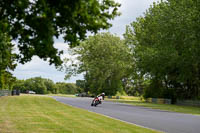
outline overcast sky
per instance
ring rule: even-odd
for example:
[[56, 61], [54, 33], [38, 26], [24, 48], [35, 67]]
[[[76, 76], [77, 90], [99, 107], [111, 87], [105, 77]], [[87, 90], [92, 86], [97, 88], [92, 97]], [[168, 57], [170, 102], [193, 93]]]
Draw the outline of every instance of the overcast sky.
[[[33, 57], [31, 62], [29, 62], [24, 65], [19, 64], [13, 73], [18, 79], [25, 79], [33, 77], [40, 76], [44, 78], [48, 78], [54, 81], [55, 82], [74, 82], [78, 79], [83, 79], [82, 75], [79, 75], [75, 77], [73, 77], [69, 80], [65, 81], [64, 80], [65, 73], [57, 71], [54, 66], [50, 66], [49, 63], [42, 60], [37, 57]], [[113, 25], [108, 31], [112, 33], [122, 37], [122, 36], [125, 31], [125, 26], [136, 20], [137, 17], [142, 16], [145, 11], [146, 11], [153, 2], [157, 1], [159, 0], [115, 0], [122, 4], [119, 10], [122, 14], [111, 22]], [[62, 39], [55, 39], [55, 47], [61, 50], [65, 50], [65, 52], [64, 56], [67, 56], [67, 44], [64, 43]]]

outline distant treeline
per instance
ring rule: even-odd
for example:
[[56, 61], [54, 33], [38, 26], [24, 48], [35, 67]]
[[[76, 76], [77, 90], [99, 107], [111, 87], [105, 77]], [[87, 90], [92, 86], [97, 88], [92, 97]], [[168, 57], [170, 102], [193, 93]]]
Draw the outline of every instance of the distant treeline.
[[82, 92], [82, 89], [79, 87], [74, 83], [70, 83], [60, 82], [54, 83], [52, 80], [43, 78], [41, 77], [36, 77], [32, 78], [24, 80], [16, 80], [16, 83], [15, 81], [12, 89], [15, 90], [19, 90], [23, 93], [25, 93], [29, 90], [34, 91], [38, 94], [55, 94], [59, 93], [64, 94], [73, 94]]

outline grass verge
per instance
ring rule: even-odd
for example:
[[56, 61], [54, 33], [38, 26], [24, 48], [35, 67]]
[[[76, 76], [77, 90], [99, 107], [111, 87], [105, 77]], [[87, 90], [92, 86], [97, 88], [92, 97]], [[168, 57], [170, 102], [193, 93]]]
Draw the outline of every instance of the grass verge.
[[76, 108], [62, 104], [49, 97], [40, 96], [24, 95], [25, 96], [0, 97], [0, 133], [156, 133], [159, 131], [155, 131], [133, 125], [99, 115], [95, 113], [89, 112], [85, 110]]
[[140, 101], [139, 99], [137, 100], [138, 99], [132, 100], [116, 99], [105, 99], [109, 101], [124, 103], [129, 104], [136, 106], [149, 107], [147, 108], [158, 109], [168, 111], [183, 113], [198, 115], [200, 115], [200, 107], [186, 106], [177, 105], [161, 104], [148, 103], [144, 101]]
[[47, 96], [55, 96], [68, 97], [77, 97], [75, 95], [67, 94], [47, 94]]

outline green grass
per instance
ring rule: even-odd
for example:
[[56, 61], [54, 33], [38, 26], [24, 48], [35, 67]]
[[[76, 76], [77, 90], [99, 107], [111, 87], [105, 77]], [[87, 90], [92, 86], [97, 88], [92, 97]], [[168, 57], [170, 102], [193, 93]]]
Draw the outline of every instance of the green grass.
[[0, 133], [155, 133], [159, 131], [155, 131], [143, 128], [116, 120], [81, 109], [75, 108], [58, 102], [50, 97], [42, 96], [26, 95], [21, 96], [5, 97], [0, 97]]
[[139, 101], [141, 98], [140, 97], [130, 96], [120, 96], [120, 99], [127, 100]]
[[119, 102], [133, 105], [138, 106], [146, 107], [154, 109], [158, 109], [163, 110], [175, 112], [184, 113], [198, 115], [200, 115], [200, 107], [186, 106], [174, 105], [164, 104], [160, 104], [148, 103], [144, 101], [142, 101], [138, 99], [132, 100], [116, 99], [105, 99], [107, 100], [115, 102]]
[[77, 97], [75, 95], [69, 94], [47, 94], [47, 96], [55, 96], [68, 97]]
[[[140, 101], [141, 99], [141, 97], [129, 96], [119, 96], [121, 98], [117, 100], [122, 100], [125, 101], [123, 100], [130, 101]], [[105, 99], [111, 100], [115, 99], [113, 100], [117, 99], [118, 96], [111, 96], [113, 97], [111, 98], [112, 97], [108, 98], [108, 96], [105, 96]]]

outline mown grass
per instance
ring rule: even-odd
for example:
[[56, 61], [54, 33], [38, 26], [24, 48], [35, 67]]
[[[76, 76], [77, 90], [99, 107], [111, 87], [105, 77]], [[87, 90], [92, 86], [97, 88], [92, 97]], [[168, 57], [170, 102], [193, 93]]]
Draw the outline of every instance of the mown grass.
[[76, 108], [60, 103], [49, 97], [40, 96], [24, 95], [25, 96], [7, 97], [0, 97], [0, 133], [155, 133], [159, 131], [155, 131], [143, 128], [130, 124], [129, 124], [100, 115], [81, 109]]
[[69, 94], [47, 94], [47, 96], [55, 96], [68, 97], [77, 97], [75, 95]]
[[115, 102], [117, 102], [129, 104], [136, 106], [140, 106], [154, 109], [158, 109], [168, 111], [183, 113], [198, 115], [200, 115], [200, 107], [188, 106], [174, 105], [164, 104], [160, 104], [148, 103], [143, 100], [139, 100], [139, 98], [137, 99], [136, 97], [134, 100], [120, 99], [105, 99], [107, 100]]
[[125, 100], [129, 101], [128, 100], [136, 101], [140, 101], [141, 99], [141, 97], [131, 96], [120, 96], [120, 99]]

